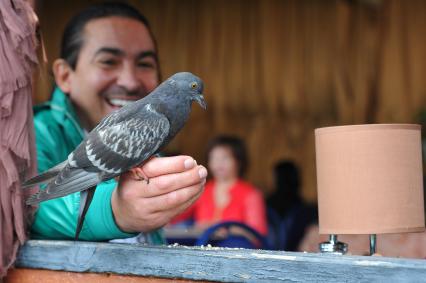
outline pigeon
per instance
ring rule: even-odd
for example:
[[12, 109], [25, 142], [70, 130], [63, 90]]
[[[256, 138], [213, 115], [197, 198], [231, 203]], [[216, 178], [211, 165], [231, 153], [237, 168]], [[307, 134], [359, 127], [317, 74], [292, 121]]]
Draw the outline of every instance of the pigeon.
[[39, 184], [46, 184], [46, 188], [29, 197], [25, 203], [34, 205], [40, 202], [65, 196], [72, 193], [80, 192], [81, 196], [79, 216], [75, 237], [77, 241], [83, 224], [85, 215], [92, 199], [97, 184], [116, 177], [129, 170], [142, 164], [165, 147], [182, 128], [185, 124], [190, 115], [192, 102], [196, 101], [204, 110], [207, 106], [203, 94], [203, 83], [200, 78], [188, 72], [181, 72], [173, 75], [163, 82], [146, 97], [126, 105], [104, 117], [101, 121], [68, 156], [66, 160], [43, 173], [30, 179], [23, 183], [23, 189]]

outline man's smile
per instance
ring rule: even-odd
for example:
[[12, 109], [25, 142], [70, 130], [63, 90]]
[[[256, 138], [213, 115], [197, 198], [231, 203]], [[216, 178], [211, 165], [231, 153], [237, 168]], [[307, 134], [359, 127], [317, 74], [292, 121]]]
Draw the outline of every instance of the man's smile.
[[137, 100], [137, 97], [116, 98], [112, 97], [104, 97], [105, 101], [111, 106], [115, 108], [120, 108], [133, 102]]

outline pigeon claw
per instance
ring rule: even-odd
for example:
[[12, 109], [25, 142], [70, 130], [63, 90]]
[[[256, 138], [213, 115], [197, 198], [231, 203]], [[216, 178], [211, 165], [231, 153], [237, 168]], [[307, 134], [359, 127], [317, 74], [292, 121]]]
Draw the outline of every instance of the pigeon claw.
[[138, 167], [134, 168], [129, 170], [131, 171], [134, 180], [141, 181], [146, 180], [147, 184], [149, 184], [149, 177], [147, 177], [142, 168]]

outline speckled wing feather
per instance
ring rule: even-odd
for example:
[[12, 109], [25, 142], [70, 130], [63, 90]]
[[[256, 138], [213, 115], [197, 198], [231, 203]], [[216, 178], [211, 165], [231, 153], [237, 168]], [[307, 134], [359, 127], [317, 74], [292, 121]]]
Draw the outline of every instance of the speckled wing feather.
[[[138, 113], [130, 118], [117, 123], [109, 124], [101, 124], [97, 130], [92, 132], [86, 141], [76, 150], [74, 155], [75, 163], [79, 167], [84, 168], [88, 171], [103, 172], [107, 178], [118, 175], [143, 162], [158, 150], [163, 144], [169, 134], [170, 124], [168, 120], [163, 114], [156, 111], [151, 104], [146, 104]], [[73, 163], [69, 157], [69, 164]]]
[[49, 183], [46, 189], [37, 194], [28, 200], [27, 203], [32, 204], [42, 201], [62, 196], [89, 188], [104, 180], [117, 176], [131, 168], [139, 165], [160, 149], [169, 134], [170, 124], [167, 118], [162, 114], [156, 111], [151, 104], [146, 104], [138, 113], [130, 118], [117, 123], [117, 119], [110, 119], [103, 120], [95, 130], [91, 132], [85, 140], [81, 143], [77, 149], [68, 156], [68, 164], [58, 175], [55, 180]]

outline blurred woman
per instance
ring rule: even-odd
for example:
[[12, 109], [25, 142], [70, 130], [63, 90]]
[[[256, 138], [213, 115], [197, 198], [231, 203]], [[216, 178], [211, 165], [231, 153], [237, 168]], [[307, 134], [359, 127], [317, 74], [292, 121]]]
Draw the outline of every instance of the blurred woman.
[[264, 236], [267, 232], [267, 228], [265, 207], [264, 200], [261, 193], [253, 186], [243, 179], [248, 163], [246, 150], [244, 142], [239, 138], [231, 136], [219, 136], [210, 141], [207, 152], [209, 174], [212, 178], [206, 183], [204, 192], [196, 203], [173, 221], [174, 223], [192, 218], [196, 227], [205, 228], [221, 221], [236, 221], [248, 225]]

